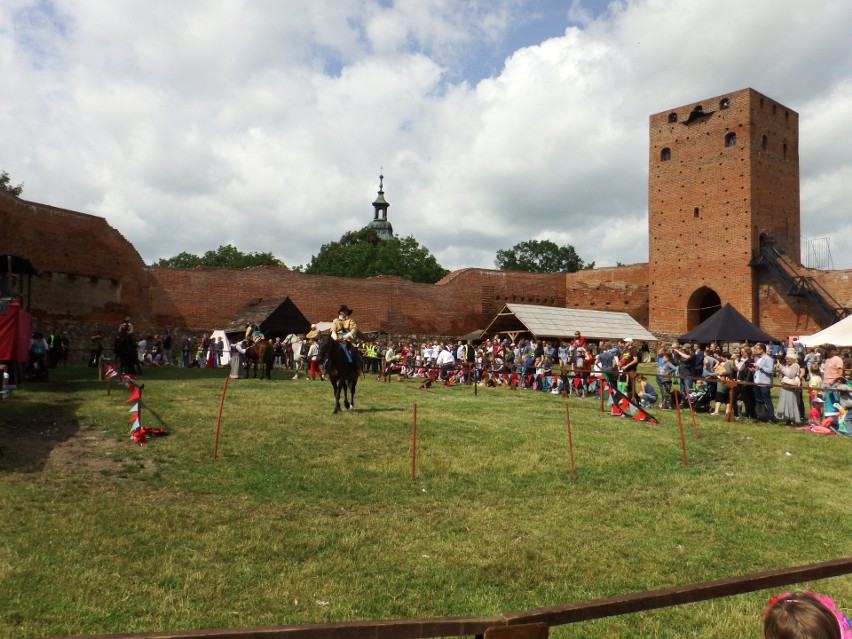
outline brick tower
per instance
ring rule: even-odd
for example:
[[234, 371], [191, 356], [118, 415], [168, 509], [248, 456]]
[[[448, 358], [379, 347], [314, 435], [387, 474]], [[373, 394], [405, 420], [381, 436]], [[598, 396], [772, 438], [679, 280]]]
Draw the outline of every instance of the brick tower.
[[798, 145], [798, 114], [751, 89], [746, 89], [669, 110], [650, 116], [649, 173], [649, 324], [652, 331], [679, 334], [694, 327], [728, 302], [754, 323], [759, 323], [758, 295], [760, 271], [749, 265], [753, 254], [769, 237], [781, 251], [799, 263], [800, 219]]

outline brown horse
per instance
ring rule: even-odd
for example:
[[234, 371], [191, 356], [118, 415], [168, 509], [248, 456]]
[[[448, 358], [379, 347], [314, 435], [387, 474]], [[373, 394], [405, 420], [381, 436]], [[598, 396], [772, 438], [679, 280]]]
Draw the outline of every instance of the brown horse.
[[319, 336], [317, 343], [319, 348], [318, 359], [326, 363], [326, 371], [332, 384], [335, 400], [334, 414], [340, 413], [340, 396], [342, 390], [344, 397], [344, 407], [354, 411], [354, 399], [356, 386], [360, 373], [360, 356], [355, 348], [349, 349], [350, 357], [343, 350], [348, 345], [333, 339], [328, 333], [324, 333]]
[[248, 378], [250, 369], [253, 363], [254, 371], [254, 378], [257, 378], [258, 363], [263, 365], [263, 371], [261, 379], [265, 378], [271, 380], [271, 374], [274, 363], [274, 351], [272, 341], [263, 339], [248, 347], [245, 352], [246, 362], [246, 378]]

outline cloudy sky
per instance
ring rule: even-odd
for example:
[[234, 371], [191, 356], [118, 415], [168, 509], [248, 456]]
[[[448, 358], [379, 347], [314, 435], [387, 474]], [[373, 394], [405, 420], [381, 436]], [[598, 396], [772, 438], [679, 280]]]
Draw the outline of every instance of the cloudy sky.
[[648, 115], [750, 86], [800, 113], [802, 232], [808, 238], [830, 237], [834, 268], [852, 268], [852, 37], [852, 3], [847, 0], [613, 0], [48, 0], [4, 0], [0, 6], [0, 136], [0, 168], [25, 185], [24, 198], [102, 216], [136, 246], [147, 263], [185, 251], [200, 253], [230, 242], [243, 251], [270, 251], [289, 265], [304, 264], [326, 243], [371, 221], [381, 167], [393, 230], [428, 247], [444, 267], [493, 266], [496, 251], [531, 238], [573, 244], [583, 259], [605, 265], [647, 261], [647, 175]]

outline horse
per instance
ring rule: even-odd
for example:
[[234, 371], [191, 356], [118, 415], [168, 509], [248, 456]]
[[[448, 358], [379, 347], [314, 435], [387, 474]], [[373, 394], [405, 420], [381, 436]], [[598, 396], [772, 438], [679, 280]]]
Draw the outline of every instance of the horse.
[[258, 364], [262, 364], [264, 368], [261, 379], [265, 378], [271, 380], [271, 374], [274, 364], [274, 350], [272, 341], [264, 339], [246, 348], [245, 356], [246, 358], [246, 378], [249, 378], [249, 370], [252, 364], [254, 365], [254, 378], [257, 378], [257, 374]]
[[136, 342], [131, 334], [122, 330], [115, 339], [113, 351], [119, 362], [121, 373], [131, 375], [136, 374], [139, 365]]
[[351, 360], [343, 350], [347, 345], [334, 339], [327, 333], [323, 333], [318, 337], [319, 359], [326, 362], [326, 372], [332, 384], [335, 400], [334, 414], [340, 413], [340, 396], [342, 390], [344, 397], [344, 407], [354, 411], [354, 401], [356, 385], [361, 373], [358, 353], [353, 349], [349, 349]]

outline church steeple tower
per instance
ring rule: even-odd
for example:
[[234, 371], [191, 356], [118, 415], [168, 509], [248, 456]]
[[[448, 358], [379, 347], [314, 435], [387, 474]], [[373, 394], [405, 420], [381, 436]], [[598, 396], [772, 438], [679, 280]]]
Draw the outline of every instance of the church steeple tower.
[[374, 218], [368, 225], [368, 227], [374, 229], [381, 239], [392, 239], [394, 234], [392, 226], [387, 218], [389, 204], [384, 197], [383, 184], [384, 175], [380, 174], [380, 183], [377, 198], [372, 204], [374, 208]]

